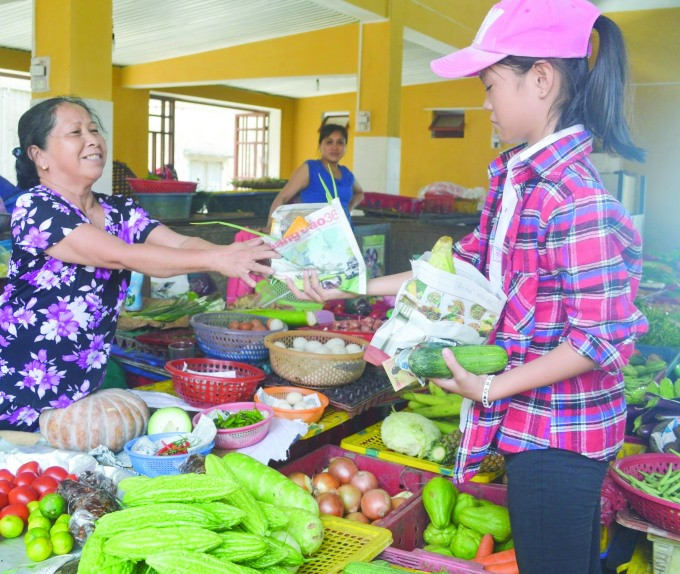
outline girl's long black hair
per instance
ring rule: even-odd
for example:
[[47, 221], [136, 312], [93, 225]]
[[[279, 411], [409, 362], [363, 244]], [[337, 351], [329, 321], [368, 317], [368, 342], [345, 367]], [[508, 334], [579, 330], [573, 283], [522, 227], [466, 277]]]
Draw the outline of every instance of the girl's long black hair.
[[548, 60], [560, 71], [562, 78], [561, 92], [555, 103], [555, 113], [559, 114], [557, 126], [558, 131], [575, 124], [582, 124], [600, 141], [604, 151], [637, 161], [644, 161], [645, 151], [634, 144], [625, 115], [626, 86], [628, 75], [628, 66], [625, 43], [619, 27], [611, 20], [604, 16], [599, 16], [593, 26], [599, 36], [599, 50], [593, 68], [589, 70], [587, 58], [575, 58], [563, 59], [508, 56], [498, 64], [510, 68], [520, 75], [526, 74], [537, 60]]

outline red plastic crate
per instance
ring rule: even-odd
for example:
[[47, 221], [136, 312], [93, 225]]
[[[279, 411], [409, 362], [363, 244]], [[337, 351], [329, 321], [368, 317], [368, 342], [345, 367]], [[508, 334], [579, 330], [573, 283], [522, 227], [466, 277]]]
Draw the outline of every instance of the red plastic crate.
[[377, 210], [388, 213], [418, 215], [422, 210], [422, 199], [418, 198], [374, 192], [365, 192], [363, 202], [357, 207], [362, 208]]
[[372, 523], [376, 526], [388, 528], [387, 522], [405, 524], [406, 520], [402, 520], [412, 503], [421, 499], [420, 494], [424, 485], [432, 474], [394, 463], [377, 459], [342, 449], [334, 445], [326, 445], [278, 469], [282, 474], [287, 475], [293, 472], [302, 472], [310, 477], [326, 468], [332, 458], [343, 456], [352, 459], [360, 470], [366, 470], [372, 472], [378, 480], [378, 485], [392, 496], [406, 490], [414, 493], [407, 501], [380, 520]]

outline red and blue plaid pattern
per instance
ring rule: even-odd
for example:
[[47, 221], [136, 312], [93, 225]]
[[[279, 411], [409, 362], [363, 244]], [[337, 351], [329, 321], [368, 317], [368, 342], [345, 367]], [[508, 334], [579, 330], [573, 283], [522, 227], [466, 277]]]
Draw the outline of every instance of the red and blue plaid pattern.
[[[625, 209], [604, 189], [598, 173], [587, 156], [591, 150], [591, 134], [580, 130], [549, 145], [514, 167], [512, 181], [520, 198], [504, 243], [502, 267], [507, 303], [494, 334], [496, 343], [509, 353], [509, 368], [520, 366], [568, 341], [577, 352], [595, 361], [600, 367], [585, 374], [497, 401], [488, 410], [478, 403], [472, 408], [456, 460], [455, 479], [468, 480], [477, 472], [481, 461], [488, 452], [512, 453], [541, 448], [563, 448], [599, 460], [612, 460], [623, 443], [626, 413], [621, 371], [633, 349], [635, 340], [647, 330], [646, 320], [633, 304], [642, 269], [641, 239]], [[454, 246], [454, 255], [472, 263], [488, 277], [490, 247], [501, 202], [508, 161], [524, 145], [503, 154], [489, 166], [490, 188], [478, 228]]]

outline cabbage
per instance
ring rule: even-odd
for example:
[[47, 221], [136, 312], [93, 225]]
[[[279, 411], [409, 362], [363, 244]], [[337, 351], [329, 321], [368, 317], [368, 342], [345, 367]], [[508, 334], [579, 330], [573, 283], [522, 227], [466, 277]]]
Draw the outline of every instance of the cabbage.
[[381, 430], [381, 438], [384, 444], [393, 451], [411, 456], [422, 458], [435, 440], [440, 439], [441, 433], [432, 421], [421, 415], [409, 412], [393, 412], [382, 421]]

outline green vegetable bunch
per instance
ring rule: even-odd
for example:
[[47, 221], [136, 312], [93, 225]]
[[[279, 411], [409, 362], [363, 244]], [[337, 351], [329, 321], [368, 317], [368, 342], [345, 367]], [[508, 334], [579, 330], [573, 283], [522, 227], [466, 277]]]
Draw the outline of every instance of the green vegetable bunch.
[[651, 305], [641, 301], [636, 301], [636, 305], [648, 320], [649, 326], [648, 332], [639, 340], [639, 344], [654, 346], [680, 347], [680, 326], [667, 311], [658, 307]]
[[[657, 375], [665, 370], [667, 366], [666, 362], [656, 355], [651, 355], [646, 359], [640, 354], [633, 354], [628, 364], [622, 368], [624, 380], [624, 391], [627, 404], [640, 404], [644, 402], [644, 397], [646, 393], [650, 393], [658, 395], [664, 398], [676, 398], [676, 393], [672, 383], [669, 379], [665, 379], [662, 393], [661, 383], [657, 383], [655, 379]], [[677, 396], [680, 396], [680, 384], [679, 386]]]
[[220, 411], [217, 411], [217, 416], [214, 421], [217, 428], [224, 429], [230, 429], [243, 427], [252, 425], [265, 419], [262, 414], [257, 408], [250, 410], [244, 410], [233, 413]]

